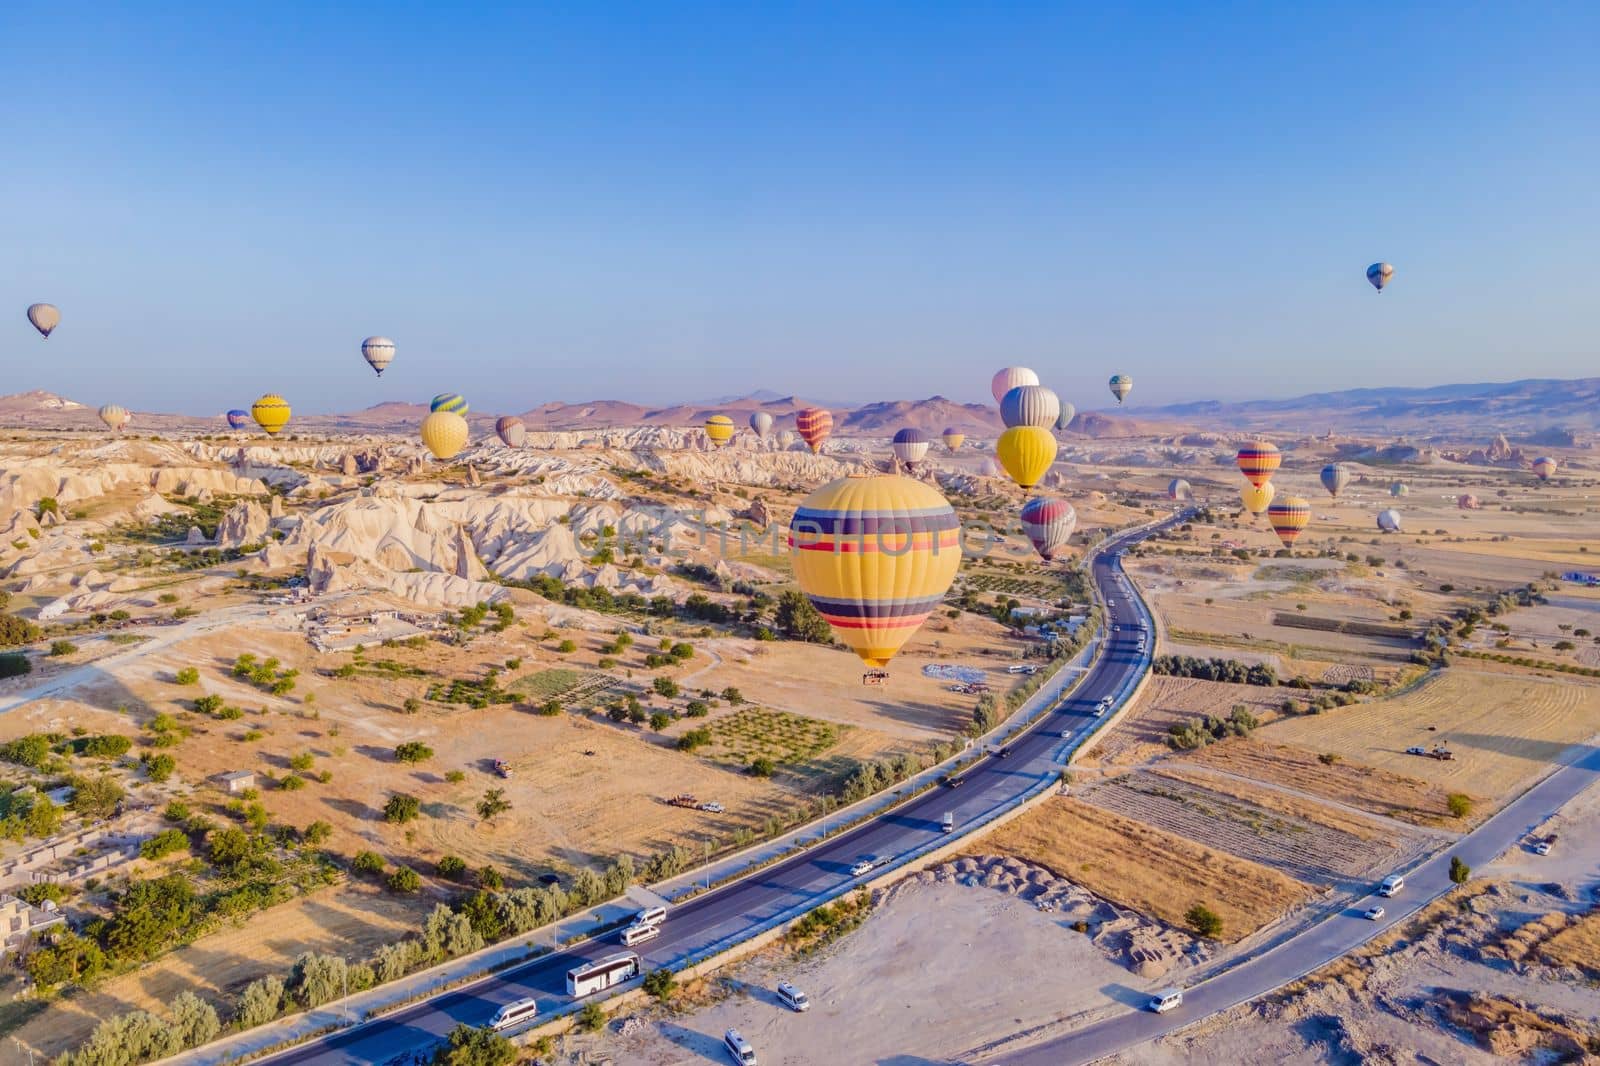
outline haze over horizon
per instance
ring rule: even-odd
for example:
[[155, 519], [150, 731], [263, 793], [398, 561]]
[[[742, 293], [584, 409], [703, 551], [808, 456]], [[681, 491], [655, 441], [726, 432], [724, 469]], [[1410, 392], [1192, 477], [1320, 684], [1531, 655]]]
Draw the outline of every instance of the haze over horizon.
[[[15, 150], [0, 178], [9, 213], [0, 262], [0, 347], [13, 393], [39, 387], [88, 403], [206, 415], [275, 389], [308, 414], [463, 392], [478, 409], [607, 398], [657, 405], [758, 391], [859, 402], [932, 396], [983, 403], [996, 366], [1027, 364], [1080, 410], [1110, 407], [1104, 379], [1117, 370], [1135, 377], [1131, 409], [1197, 399], [1246, 400], [1366, 387], [1593, 375], [1591, 248], [1600, 232], [1592, 119], [1600, 104], [1591, 55], [1600, 16], [1594, 9], [1480, 10], [1448, 20], [1425, 8], [1319, 13], [1270, 9], [1079, 11], [882, 8], [846, 19], [813, 11], [675, 6], [632, 12], [407, 12], [289, 3], [198, 18], [183, 8], [88, 14], [22, 2], [0, 14], [0, 63], [9, 101], [0, 129]], [[399, 356], [380, 380], [360, 361], [360, 338], [376, 332], [396, 338]], [[62, 328], [42, 342], [21, 316], [34, 300], [61, 306]], [[1376, 295], [1361, 274], [1377, 258], [1397, 265], [1391, 289]]]

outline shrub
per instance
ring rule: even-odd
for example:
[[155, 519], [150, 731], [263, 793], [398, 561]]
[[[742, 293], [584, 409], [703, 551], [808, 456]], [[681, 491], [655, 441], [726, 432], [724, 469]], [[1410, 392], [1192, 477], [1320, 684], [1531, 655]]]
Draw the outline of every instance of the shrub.
[[1452, 817], [1458, 818], [1464, 818], [1471, 814], [1473, 807], [1473, 802], [1470, 796], [1460, 793], [1451, 793], [1447, 798], [1447, 806]]
[[421, 804], [417, 797], [403, 793], [395, 793], [389, 798], [383, 809], [385, 821], [396, 824], [404, 824], [419, 817]]
[[235, 1023], [241, 1028], [249, 1028], [263, 1024], [274, 1019], [282, 1012], [284, 1004], [284, 983], [279, 977], [269, 975], [253, 982], [244, 989], [234, 1010]]
[[577, 643], [571, 639], [563, 639], [557, 647], [557, 651], [564, 654], [574, 653], [577, 649]]
[[432, 758], [434, 754], [433, 749], [426, 744], [419, 741], [409, 741], [396, 746], [394, 753], [396, 759], [401, 762], [413, 764], [422, 762]]
[[162, 753], [147, 753], [141, 756], [140, 760], [147, 776], [152, 782], [160, 783], [168, 780], [175, 770], [175, 760], [170, 754]]
[[1471, 877], [1471, 867], [1458, 856], [1452, 856], [1449, 871], [1450, 880], [1456, 885], [1465, 884]]
[[132, 743], [129, 737], [116, 734], [94, 736], [81, 743], [83, 754], [96, 758], [108, 759], [117, 758], [125, 754], [131, 749]]
[[550, 717], [560, 716], [562, 703], [557, 699], [553, 698], [544, 702], [536, 709], [535, 713], [541, 716]]
[[26, 654], [18, 652], [0, 653], [0, 678], [7, 678], [25, 675], [31, 671], [31, 663]]
[[706, 717], [709, 713], [709, 706], [704, 700], [698, 699], [690, 700], [684, 712], [688, 717], [695, 718]]
[[155, 860], [189, 847], [189, 839], [183, 831], [175, 828], [170, 828], [161, 831], [148, 839], [142, 842], [139, 849], [141, 858]]
[[472, 1026], [465, 1023], [459, 1023], [450, 1033], [446, 1044], [436, 1051], [432, 1060], [433, 1066], [507, 1066], [518, 1061], [518, 1050], [509, 1039], [492, 1029]]
[[332, 836], [332, 826], [327, 821], [317, 820], [309, 824], [302, 833], [302, 839], [309, 845], [318, 846], [324, 843]]
[[659, 1001], [666, 1002], [672, 998], [676, 990], [677, 984], [675, 976], [671, 970], [664, 968], [659, 968], [646, 975], [642, 986], [645, 992]]
[[712, 735], [709, 729], [703, 728], [688, 730], [678, 738], [676, 745], [679, 751], [692, 752], [698, 748], [711, 743]]
[[369, 850], [363, 850], [355, 855], [352, 861], [352, 868], [359, 873], [376, 874], [382, 873], [386, 865], [385, 860], [377, 854]]
[[649, 724], [652, 730], [659, 732], [671, 724], [672, 717], [664, 712], [658, 711], [651, 714], [649, 718]]
[[438, 876], [451, 880], [460, 880], [464, 875], [467, 869], [467, 865], [463, 859], [453, 855], [447, 855], [437, 861], [436, 870]]
[[192, 667], [188, 667], [178, 670], [175, 674], [173, 680], [175, 684], [183, 686], [196, 685], [199, 680], [198, 670]]
[[762, 778], [771, 778], [776, 768], [774, 761], [770, 757], [760, 756], [751, 760], [748, 768], [750, 773], [754, 776]]
[[596, 1002], [592, 1001], [585, 1004], [576, 1017], [576, 1025], [585, 1032], [593, 1033], [600, 1031], [606, 1024], [606, 1014], [602, 1007]]
[[465, 778], [465, 772], [459, 769], [453, 769], [446, 772], [445, 777], [446, 781], [450, 783], [461, 783]]
[[421, 877], [409, 867], [399, 866], [388, 877], [386, 883], [389, 890], [398, 893], [413, 893], [419, 890], [421, 886]]
[[296, 774], [291, 774], [282, 779], [280, 783], [280, 788], [285, 791], [297, 791], [303, 789], [306, 785], [306, 779]]
[[492, 788], [487, 790], [476, 806], [477, 813], [483, 820], [491, 823], [501, 814], [511, 809], [511, 803], [505, 799], [503, 788]]
[[1210, 939], [1214, 939], [1222, 933], [1223, 925], [1222, 918], [1204, 904], [1196, 902], [1185, 914], [1185, 920], [1198, 935]]
[[669, 700], [674, 698], [683, 690], [678, 687], [678, 683], [669, 677], [659, 677], [650, 683], [650, 687], [656, 690], [657, 695], [665, 696]]
[[67, 640], [56, 640], [51, 644], [49, 655], [53, 657], [61, 657], [70, 655], [79, 650], [79, 646]]

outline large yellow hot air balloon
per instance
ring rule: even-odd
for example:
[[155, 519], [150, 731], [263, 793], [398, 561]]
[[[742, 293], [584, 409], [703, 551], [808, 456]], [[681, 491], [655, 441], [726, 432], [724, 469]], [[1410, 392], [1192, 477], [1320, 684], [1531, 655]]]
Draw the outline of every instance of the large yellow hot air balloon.
[[1271, 526], [1285, 547], [1291, 547], [1309, 522], [1311, 513], [1310, 504], [1306, 499], [1294, 496], [1287, 496], [1275, 500], [1268, 506], [1267, 513]]
[[1244, 509], [1253, 515], [1259, 515], [1267, 510], [1275, 494], [1275, 489], [1271, 482], [1267, 481], [1260, 485], [1247, 484], [1240, 489], [1240, 497]]
[[291, 408], [281, 396], [269, 393], [259, 398], [252, 406], [250, 413], [260, 428], [270, 436], [275, 436], [287, 425], [291, 416]]
[[461, 415], [453, 411], [439, 410], [430, 413], [421, 423], [420, 434], [423, 443], [437, 459], [448, 460], [458, 454], [467, 442], [469, 434], [468, 423]]
[[1281, 451], [1274, 445], [1265, 441], [1257, 441], [1246, 445], [1238, 451], [1236, 459], [1237, 466], [1251, 484], [1259, 487], [1268, 481], [1281, 464]]
[[853, 474], [820, 487], [801, 502], [791, 522], [789, 542], [794, 574], [801, 588], [841, 640], [870, 666], [882, 670], [940, 602], [958, 570], [961, 555], [959, 520], [944, 496], [927, 484], [899, 475]]
[[1057, 442], [1049, 429], [1037, 426], [1017, 426], [1006, 430], [996, 442], [996, 456], [1010, 477], [1024, 490], [1033, 488], [1049, 469], [1056, 456]]
[[729, 415], [717, 414], [707, 418], [704, 424], [704, 429], [708, 438], [714, 446], [719, 448], [725, 444], [734, 436], [735, 426]]

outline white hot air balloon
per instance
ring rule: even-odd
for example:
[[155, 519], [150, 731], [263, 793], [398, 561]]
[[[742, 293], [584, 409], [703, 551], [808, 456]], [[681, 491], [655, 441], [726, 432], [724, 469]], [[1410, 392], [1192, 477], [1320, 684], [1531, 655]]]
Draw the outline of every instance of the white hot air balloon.
[[395, 354], [395, 344], [391, 339], [381, 336], [369, 336], [362, 343], [362, 354], [365, 360], [380, 376], [393, 359]]
[[60, 322], [60, 314], [58, 309], [53, 305], [46, 303], [36, 303], [28, 307], [26, 313], [30, 322], [43, 337], [47, 338]]
[[1041, 380], [1033, 370], [1022, 367], [1006, 367], [995, 373], [991, 383], [991, 391], [998, 405], [1008, 391], [1019, 386], [1038, 386]]
[[763, 411], [756, 411], [749, 417], [749, 424], [759, 437], [765, 439], [771, 434], [773, 419], [770, 413]]

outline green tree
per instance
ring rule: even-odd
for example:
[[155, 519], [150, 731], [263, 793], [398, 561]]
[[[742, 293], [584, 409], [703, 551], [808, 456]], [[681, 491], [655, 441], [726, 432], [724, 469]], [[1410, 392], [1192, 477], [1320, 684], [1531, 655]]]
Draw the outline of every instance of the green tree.
[[605, 1025], [607, 1018], [604, 1009], [596, 1002], [590, 1001], [581, 1009], [576, 1018], [577, 1027], [586, 1032], [593, 1033], [601, 1030]]
[[446, 1044], [437, 1050], [432, 1061], [435, 1066], [506, 1066], [517, 1061], [518, 1053], [515, 1045], [505, 1037], [491, 1029], [475, 1027], [460, 1022], [450, 1033]]
[[1203, 903], [1196, 902], [1185, 914], [1185, 920], [1197, 935], [1209, 939], [1215, 939], [1221, 934], [1223, 927], [1222, 918]]
[[368, 850], [364, 850], [357, 853], [352, 860], [352, 867], [357, 873], [376, 874], [382, 873], [386, 865], [385, 860], [375, 852]]
[[806, 596], [798, 590], [790, 589], [781, 593], [777, 601], [774, 623], [779, 632], [790, 639], [816, 643], [830, 643], [832, 639], [831, 629]]
[[419, 741], [409, 741], [398, 744], [394, 750], [395, 758], [399, 761], [410, 764], [420, 763], [434, 757], [434, 751], [426, 744]]
[[175, 771], [175, 759], [168, 753], [152, 753], [146, 752], [141, 756], [140, 760], [148, 777], [152, 782], [161, 783], [167, 781]]
[[653, 679], [652, 686], [656, 693], [666, 698], [676, 698], [680, 693], [681, 689], [677, 682], [670, 678], [662, 676]]
[[234, 1020], [240, 1028], [245, 1029], [264, 1024], [278, 1017], [284, 1008], [285, 990], [284, 982], [279, 977], [270, 975], [252, 982], [244, 989], [235, 1007]]
[[467, 865], [463, 859], [453, 855], [447, 855], [437, 860], [436, 871], [438, 876], [451, 880], [461, 880], [467, 869]]
[[491, 823], [501, 814], [511, 810], [511, 803], [505, 799], [504, 789], [498, 788], [492, 788], [485, 791], [476, 808], [481, 819]]
[[395, 793], [387, 801], [384, 808], [384, 817], [386, 821], [396, 824], [404, 824], [417, 818], [420, 814], [421, 804], [417, 797], [403, 793]]
[[74, 812], [91, 821], [102, 821], [111, 817], [124, 797], [124, 789], [110, 776], [102, 775], [94, 778], [71, 778], [74, 791], [68, 805]]
[[348, 965], [342, 957], [306, 951], [296, 959], [286, 986], [288, 994], [298, 1004], [307, 1008], [314, 1008], [341, 996], [348, 974]]
[[776, 765], [770, 757], [760, 756], [751, 760], [748, 768], [750, 773], [754, 776], [762, 778], [770, 778], [775, 771]]
[[1465, 818], [1471, 814], [1473, 807], [1473, 802], [1470, 796], [1462, 793], [1450, 793], [1447, 798], [1447, 806], [1451, 815], [1456, 818]]
[[390, 891], [398, 893], [413, 893], [419, 890], [421, 886], [421, 880], [419, 875], [409, 867], [399, 866], [389, 874], [386, 884]]
[[215, 1038], [221, 1030], [220, 1020], [215, 1008], [190, 991], [184, 989], [169, 1004], [170, 1025], [185, 1048], [197, 1047]]
[[672, 998], [678, 988], [675, 976], [671, 970], [664, 968], [658, 968], [646, 975], [642, 986], [645, 992], [661, 1002], [667, 1002]]
[[302, 833], [302, 838], [306, 844], [313, 846], [319, 846], [327, 841], [332, 835], [332, 825], [324, 820], [316, 820], [309, 824]]
[[1449, 875], [1451, 881], [1458, 885], [1465, 884], [1471, 877], [1471, 867], [1458, 856], [1451, 856]]
[[187, 667], [177, 671], [174, 676], [174, 683], [181, 686], [197, 685], [199, 679], [198, 669], [191, 667]]
[[72, 654], [79, 650], [78, 645], [68, 640], [57, 640], [51, 643], [49, 654], [52, 657], [64, 657]]

